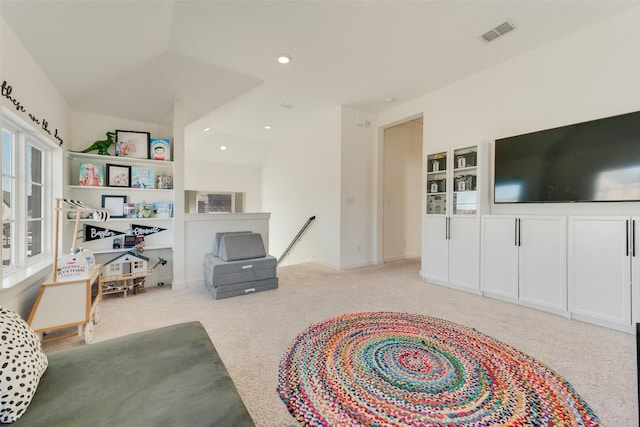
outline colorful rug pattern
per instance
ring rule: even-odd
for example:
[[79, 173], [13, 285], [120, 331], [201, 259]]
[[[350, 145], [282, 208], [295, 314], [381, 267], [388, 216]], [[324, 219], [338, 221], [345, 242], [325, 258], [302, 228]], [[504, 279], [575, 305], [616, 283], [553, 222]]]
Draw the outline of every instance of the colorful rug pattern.
[[278, 393], [292, 415], [304, 426], [448, 426], [599, 426], [597, 417], [570, 384], [539, 362], [511, 347], [479, 332], [451, 322], [427, 316], [388, 312], [345, 314], [311, 326], [295, 339], [280, 363]]

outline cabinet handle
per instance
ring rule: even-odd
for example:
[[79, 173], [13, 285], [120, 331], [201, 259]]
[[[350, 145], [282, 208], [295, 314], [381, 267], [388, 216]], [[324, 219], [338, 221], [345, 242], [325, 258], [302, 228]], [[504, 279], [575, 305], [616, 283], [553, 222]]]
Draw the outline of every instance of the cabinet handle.
[[445, 231], [445, 239], [448, 240], [450, 239], [450, 218], [448, 217], [446, 218]]
[[518, 220], [516, 217], [514, 220], [514, 246], [518, 246]]
[[521, 238], [521, 219], [518, 219], [518, 246], [520, 246], [522, 245]]
[[448, 217], [446, 217], [445, 220], [445, 240], [448, 240]]
[[635, 220], [632, 220], [631, 222], [632, 226], [631, 237], [632, 253], [632, 257], [635, 257], [636, 255], [635, 233]]
[[626, 256], [629, 256], [629, 245], [630, 241], [629, 230], [629, 220], [626, 220]]

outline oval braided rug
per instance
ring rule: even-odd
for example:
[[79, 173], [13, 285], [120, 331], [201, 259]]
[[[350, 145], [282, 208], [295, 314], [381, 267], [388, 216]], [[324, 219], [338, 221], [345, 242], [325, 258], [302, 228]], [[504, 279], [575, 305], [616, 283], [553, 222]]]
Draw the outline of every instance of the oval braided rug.
[[526, 426], [598, 426], [598, 419], [589, 407], [567, 382], [539, 362], [511, 347], [479, 332], [451, 322], [427, 316], [388, 312], [345, 314], [311, 326], [295, 339], [280, 363], [278, 393], [292, 415], [305, 426]]

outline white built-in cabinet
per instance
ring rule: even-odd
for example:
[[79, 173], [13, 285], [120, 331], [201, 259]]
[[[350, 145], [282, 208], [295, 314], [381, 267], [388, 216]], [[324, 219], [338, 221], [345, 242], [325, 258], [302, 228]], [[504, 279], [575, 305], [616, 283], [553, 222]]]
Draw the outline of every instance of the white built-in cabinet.
[[640, 225], [640, 217], [586, 217], [574, 216], [569, 218], [568, 276], [569, 288], [569, 307], [572, 317], [611, 327], [631, 328], [633, 324], [640, 321], [640, 260], [640, 253], [636, 248], [636, 227]]
[[486, 204], [484, 190], [486, 177], [483, 176], [484, 152], [482, 144], [450, 150], [431, 153], [426, 156], [426, 207], [422, 262], [422, 276], [425, 281], [479, 292], [479, 271], [480, 215]]
[[554, 312], [565, 313], [567, 309], [566, 256], [566, 216], [534, 216], [484, 215], [482, 219], [481, 290], [484, 295], [502, 298]]

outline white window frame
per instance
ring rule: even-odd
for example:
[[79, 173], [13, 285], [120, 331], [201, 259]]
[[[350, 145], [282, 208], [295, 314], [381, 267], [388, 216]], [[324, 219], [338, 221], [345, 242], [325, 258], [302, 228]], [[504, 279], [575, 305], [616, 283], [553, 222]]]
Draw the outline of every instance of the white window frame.
[[[13, 166], [13, 173], [15, 177], [12, 212], [14, 228], [11, 244], [12, 255], [11, 264], [2, 268], [2, 282], [1, 289], [10, 288], [24, 281], [44, 268], [50, 267], [53, 261], [53, 257], [55, 221], [55, 198], [62, 195], [62, 172], [63, 168], [62, 149], [44, 136], [14, 113], [3, 107], [2, 112], [2, 128], [6, 129], [15, 134]], [[27, 257], [27, 227], [28, 223], [27, 212], [28, 205], [27, 170], [27, 149], [28, 143], [42, 152], [42, 161], [43, 165], [42, 178], [42, 193], [43, 236], [41, 253], [32, 257]]]

